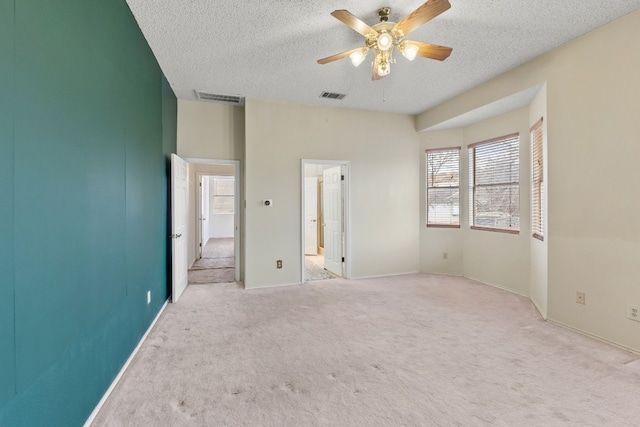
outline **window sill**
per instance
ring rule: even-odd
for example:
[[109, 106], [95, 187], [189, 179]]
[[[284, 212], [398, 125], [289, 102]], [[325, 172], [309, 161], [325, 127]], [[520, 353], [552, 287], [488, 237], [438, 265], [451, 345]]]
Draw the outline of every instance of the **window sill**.
[[485, 227], [471, 226], [470, 228], [473, 230], [486, 231], [503, 233], [510, 234], [516, 234], [516, 235], [520, 233], [519, 230], [507, 229], [493, 228], [489, 227]]
[[429, 228], [450, 228], [459, 229], [460, 227], [460, 225], [448, 224], [426, 224], [426, 227]]

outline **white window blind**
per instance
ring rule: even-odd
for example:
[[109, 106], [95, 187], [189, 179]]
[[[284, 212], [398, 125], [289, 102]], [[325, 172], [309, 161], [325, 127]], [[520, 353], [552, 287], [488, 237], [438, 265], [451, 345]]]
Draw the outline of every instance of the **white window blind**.
[[531, 127], [532, 162], [532, 186], [531, 190], [532, 196], [531, 212], [532, 224], [532, 236], [540, 240], [544, 240], [543, 228], [544, 224], [543, 211], [544, 189], [543, 166], [543, 120], [542, 118]]
[[459, 190], [460, 160], [460, 147], [442, 149], [428, 150], [426, 152], [427, 202], [427, 227], [460, 227], [459, 214]]
[[213, 214], [234, 214], [235, 177], [217, 176], [212, 179], [212, 188], [210, 202], [211, 203], [210, 210]]
[[470, 224], [473, 229], [519, 233], [519, 135], [517, 133], [469, 145], [469, 174]]

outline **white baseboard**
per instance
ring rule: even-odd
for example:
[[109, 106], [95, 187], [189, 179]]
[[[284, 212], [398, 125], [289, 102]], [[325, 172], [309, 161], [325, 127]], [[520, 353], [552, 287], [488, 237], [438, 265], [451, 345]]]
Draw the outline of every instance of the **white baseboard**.
[[131, 354], [113, 381], [84, 424], [84, 427], [89, 427], [95, 419], [108, 398], [124, 374], [128, 367], [146, 339], [148, 335], [163, 312], [167, 305], [168, 301], [165, 302], [148, 328]]
[[637, 349], [631, 348], [616, 342], [585, 331], [580, 329], [549, 318], [546, 321], [561, 327], [578, 333], [589, 337], [624, 350], [635, 354], [640, 355], [640, 351]]
[[531, 299], [529, 295], [518, 291], [513, 289], [491, 283], [469, 276], [467, 276], [463, 275], [462, 277], [484, 284], [488, 286], [491, 286], [514, 294], [517, 295]]
[[249, 287], [248, 288], [245, 284], [244, 288], [245, 290], [264, 289], [275, 288], [293, 286], [299, 286], [304, 284], [305, 283], [298, 282], [295, 282], [291, 283], [278, 284], [270, 285], [261, 285]]
[[401, 276], [406, 275], [417, 274], [421, 273], [420, 271], [416, 270], [415, 271], [401, 272], [380, 275], [364, 276], [352, 277], [346, 280], [356, 280], [369, 279], [384, 278], [396, 276]]
[[547, 320], [548, 316], [547, 317], [547, 312], [544, 310], [542, 308], [533, 298], [530, 298], [530, 299], [534, 305], [545, 321]]

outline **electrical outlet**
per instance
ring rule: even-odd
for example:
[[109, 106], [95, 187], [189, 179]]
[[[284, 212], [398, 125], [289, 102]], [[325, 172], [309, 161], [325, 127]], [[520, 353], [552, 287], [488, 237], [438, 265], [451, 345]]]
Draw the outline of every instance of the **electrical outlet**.
[[442, 254], [442, 258], [446, 260], [448, 259], [448, 254], [447, 252], [443, 252]]
[[151, 292], [149, 289], [147, 292], [147, 304], [150, 304], [151, 300]]
[[585, 293], [583, 292], [576, 292], [576, 303], [580, 304], [585, 305]]
[[640, 322], [640, 306], [636, 305], [628, 304], [627, 309], [627, 315], [628, 319]]
[[276, 264], [277, 269], [281, 269], [282, 267], [282, 260], [278, 260], [277, 259]]

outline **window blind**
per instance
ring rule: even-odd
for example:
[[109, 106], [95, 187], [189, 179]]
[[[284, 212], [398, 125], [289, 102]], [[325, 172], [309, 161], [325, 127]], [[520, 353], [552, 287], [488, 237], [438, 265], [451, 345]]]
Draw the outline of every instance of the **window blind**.
[[459, 186], [460, 164], [460, 147], [449, 148], [430, 150], [426, 151], [427, 204], [426, 208], [427, 214], [427, 227], [454, 227], [458, 228], [460, 226], [459, 215]]
[[221, 177], [217, 176], [213, 178], [213, 196], [211, 199], [211, 212], [215, 214], [234, 214], [234, 208], [235, 177]]
[[471, 228], [483, 230], [519, 233], [519, 135], [517, 133], [469, 145], [469, 191], [470, 207], [469, 211]]
[[544, 240], [543, 227], [544, 225], [543, 210], [544, 188], [543, 167], [543, 118], [534, 124], [531, 128], [532, 164], [532, 190], [531, 188], [532, 200], [531, 207], [532, 211], [531, 215], [532, 221], [532, 236], [540, 240]]

